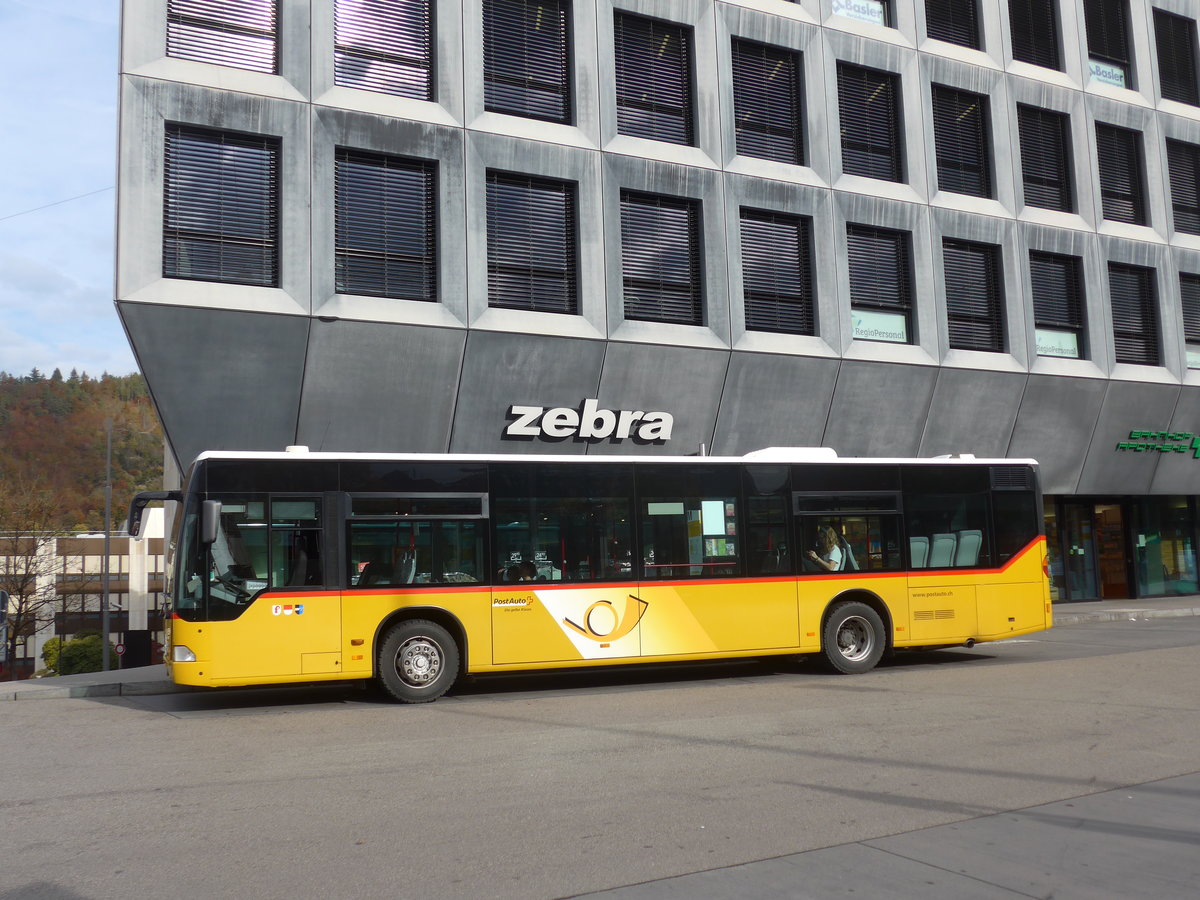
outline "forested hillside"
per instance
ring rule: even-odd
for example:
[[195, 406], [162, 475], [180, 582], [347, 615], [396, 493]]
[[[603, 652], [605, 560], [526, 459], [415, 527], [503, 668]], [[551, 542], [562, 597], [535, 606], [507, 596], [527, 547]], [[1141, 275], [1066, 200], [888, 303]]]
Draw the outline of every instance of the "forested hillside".
[[104, 514], [105, 449], [105, 419], [113, 419], [112, 442], [113, 528], [125, 519], [131, 496], [139, 490], [162, 488], [162, 435], [141, 374], [93, 377], [73, 371], [67, 378], [57, 369], [48, 377], [35, 369], [27, 376], [14, 376], [0, 371], [0, 491], [47, 491], [59, 518], [55, 526], [65, 530], [102, 530]]

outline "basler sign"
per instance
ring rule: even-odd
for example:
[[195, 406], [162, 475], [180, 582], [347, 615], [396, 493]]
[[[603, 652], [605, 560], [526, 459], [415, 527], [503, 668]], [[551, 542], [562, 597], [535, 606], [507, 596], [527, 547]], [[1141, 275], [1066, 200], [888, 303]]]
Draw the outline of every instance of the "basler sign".
[[585, 441], [628, 440], [648, 444], [661, 444], [670, 440], [673, 427], [673, 416], [665, 411], [615, 410], [600, 407], [596, 399], [585, 399], [579, 408], [561, 407], [549, 408], [514, 404], [509, 407], [507, 415], [511, 421], [504, 431], [504, 438], [522, 440], [541, 439], [559, 441], [572, 438]]

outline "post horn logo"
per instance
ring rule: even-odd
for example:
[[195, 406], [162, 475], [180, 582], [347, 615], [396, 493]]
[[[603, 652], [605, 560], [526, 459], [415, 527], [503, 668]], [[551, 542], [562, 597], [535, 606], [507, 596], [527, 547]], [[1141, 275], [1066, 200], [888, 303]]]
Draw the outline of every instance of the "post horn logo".
[[649, 604], [634, 595], [628, 595], [621, 610], [610, 600], [599, 600], [589, 606], [582, 616], [582, 624], [578, 624], [567, 617], [563, 619], [563, 623], [584, 637], [598, 642], [609, 643], [625, 637], [638, 625]]

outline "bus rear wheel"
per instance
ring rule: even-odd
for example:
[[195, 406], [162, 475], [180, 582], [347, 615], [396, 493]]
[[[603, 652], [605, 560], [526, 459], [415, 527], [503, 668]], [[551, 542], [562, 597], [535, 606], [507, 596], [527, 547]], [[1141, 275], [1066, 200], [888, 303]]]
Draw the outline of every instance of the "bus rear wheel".
[[457, 678], [459, 666], [459, 649], [454, 639], [446, 629], [436, 623], [425, 620], [409, 620], [398, 624], [389, 630], [380, 646], [378, 657], [378, 678], [385, 691], [398, 701], [409, 703], [429, 702], [443, 695], [452, 685]]
[[855, 601], [847, 601], [835, 605], [827, 618], [822, 635], [822, 648], [825, 660], [834, 671], [845, 674], [856, 674], [869, 671], [880, 661], [886, 648], [886, 642], [883, 623], [878, 613], [868, 605]]

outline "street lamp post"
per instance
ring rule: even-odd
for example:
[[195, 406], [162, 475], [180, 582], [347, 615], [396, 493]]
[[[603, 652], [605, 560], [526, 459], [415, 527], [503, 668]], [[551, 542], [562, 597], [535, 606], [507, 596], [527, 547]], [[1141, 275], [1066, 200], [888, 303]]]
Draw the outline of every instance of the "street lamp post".
[[104, 542], [102, 568], [101, 617], [102, 657], [102, 671], [108, 671], [110, 667], [109, 633], [110, 625], [109, 617], [110, 605], [109, 583], [110, 573], [111, 496], [111, 461], [113, 418], [105, 419], [106, 447], [104, 533]]

